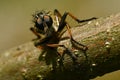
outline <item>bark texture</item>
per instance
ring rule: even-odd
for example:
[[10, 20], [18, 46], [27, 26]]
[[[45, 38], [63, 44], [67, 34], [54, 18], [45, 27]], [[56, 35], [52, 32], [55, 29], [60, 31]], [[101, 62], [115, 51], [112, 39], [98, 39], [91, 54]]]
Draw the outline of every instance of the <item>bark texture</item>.
[[[51, 70], [51, 66], [47, 66], [45, 63], [45, 61], [38, 61], [38, 57], [40, 54], [40, 50], [34, 47], [33, 42], [31, 41], [22, 45], [16, 47], [8, 50], [0, 54], [0, 80], [88, 80], [94, 78], [98, 76], [101, 76], [107, 73], [115, 71], [120, 69], [120, 13], [112, 15], [111, 15], [107, 17], [96, 19], [98, 20], [91, 21], [83, 25], [80, 25], [71, 29], [74, 39], [83, 44], [86, 44], [88, 47], [89, 48], [87, 52], [88, 58], [88, 60], [86, 60], [84, 56], [82, 51], [80, 51], [74, 52], [77, 54], [78, 58], [77, 62], [79, 63], [77, 65], [73, 65], [72, 62], [71, 58], [68, 57], [70, 56], [65, 55], [64, 64], [65, 68], [63, 71], [57, 70], [59, 71], [53, 72]], [[70, 47], [70, 43], [69, 40], [64, 40], [66, 41], [61, 41], [60, 44], [64, 44], [69, 47]], [[63, 36], [68, 36], [68, 35], [67, 31]]]

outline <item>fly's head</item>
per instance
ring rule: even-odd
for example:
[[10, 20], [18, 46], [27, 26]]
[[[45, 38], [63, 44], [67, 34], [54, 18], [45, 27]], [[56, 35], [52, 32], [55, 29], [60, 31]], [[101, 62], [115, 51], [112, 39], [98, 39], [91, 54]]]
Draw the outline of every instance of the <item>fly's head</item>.
[[41, 30], [44, 30], [45, 24], [44, 26], [44, 22], [48, 27], [51, 27], [53, 23], [53, 21], [50, 15], [50, 11], [47, 12], [43, 10], [42, 10], [38, 12], [35, 12], [34, 16], [33, 14], [33, 19], [34, 25], [35, 27]]

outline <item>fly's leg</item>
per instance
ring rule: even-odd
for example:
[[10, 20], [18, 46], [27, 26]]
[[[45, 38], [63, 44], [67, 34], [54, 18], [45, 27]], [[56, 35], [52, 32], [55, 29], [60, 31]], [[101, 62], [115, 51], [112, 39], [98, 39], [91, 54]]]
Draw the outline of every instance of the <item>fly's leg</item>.
[[[68, 15], [74, 19], [76, 21], [80, 23], [80, 22], [84, 22], [89, 21], [97, 18], [92, 17], [94, 18], [92, 18], [84, 20], [80, 20], [71, 14], [72, 13], [66, 12], [64, 13], [62, 17], [60, 13], [56, 8], [54, 12], [57, 16], [61, 17], [61, 22], [60, 20], [58, 31], [62, 31], [65, 26], [66, 26], [68, 32], [70, 37], [71, 42], [73, 47], [79, 50], [82, 50], [83, 51], [87, 61], [88, 58], [86, 52], [88, 49], [88, 47], [80, 43], [79, 43], [73, 39], [72, 34], [70, 29], [70, 25], [65, 21], [67, 16]], [[70, 51], [66, 49], [68, 53], [70, 53], [72, 52], [68, 52]], [[70, 55], [71, 55], [72, 54], [70, 54]], [[73, 58], [73, 60], [74, 60], [74, 59]]]
[[75, 62], [77, 58], [73, 52], [69, 49], [63, 45], [57, 44], [47, 44], [47, 46], [52, 47], [63, 47], [65, 49], [61, 57], [62, 60], [63, 58], [65, 53], [69, 55], [72, 59], [74, 62]]
[[57, 44], [47, 44], [47, 46], [52, 47], [63, 47], [64, 49], [63, 53], [64, 54], [60, 55], [59, 66], [60, 64], [60, 69], [63, 70], [64, 66], [63, 62], [64, 58], [65, 53], [66, 54], [70, 56], [72, 58], [73, 64], [74, 64], [78, 63], [76, 62], [77, 60], [77, 56], [68, 48], [63, 45]]
[[70, 13], [68, 12], [67, 14], [71, 17], [76, 21], [79, 23], [87, 22], [98, 18], [95, 17], [89, 18], [90, 19], [81, 20], [76, 17]]
[[61, 18], [61, 20], [59, 24], [59, 28], [58, 31], [60, 31], [64, 28], [67, 23], [65, 20], [68, 14], [72, 19], [73, 19], [79, 23], [90, 21], [98, 18], [94, 17], [88, 19], [82, 20], [81, 20], [76, 17], [70, 13], [69, 12], [65, 12], [62, 17], [60, 13], [56, 8], [54, 11], [54, 14]]
[[79, 43], [73, 39], [71, 37], [71, 41], [72, 47], [78, 50], [79, 50], [83, 51], [84, 55], [86, 58], [86, 60], [88, 60], [88, 56], [87, 56], [86, 52], [88, 49], [88, 47], [87, 46], [80, 43]]
[[[68, 48], [64, 46], [65, 49], [64, 54], [65, 54], [69, 55], [72, 59], [74, 63], [76, 62], [77, 58], [73, 52]], [[64, 55], [63, 56], [64, 58]]]
[[88, 47], [83, 44], [82, 44], [78, 42], [73, 39], [69, 25], [67, 25], [67, 29], [69, 33], [71, 43], [73, 48], [75, 48], [75, 49], [83, 51], [84, 55], [85, 56], [87, 61], [88, 61], [88, 57], [86, 53], [86, 52], [88, 49]]

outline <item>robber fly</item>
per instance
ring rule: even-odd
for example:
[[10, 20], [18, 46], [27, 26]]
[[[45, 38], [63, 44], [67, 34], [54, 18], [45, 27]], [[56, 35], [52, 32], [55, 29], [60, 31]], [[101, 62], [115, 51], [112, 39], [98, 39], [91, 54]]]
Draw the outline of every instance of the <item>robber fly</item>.
[[[72, 18], [79, 23], [85, 22], [88, 21], [95, 19], [94, 17], [89, 19], [84, 20], [80, 20], [71, 14], [72, 13], [66, 12], [62, 15], [60, 13], [56, 8], [51, 16], [50, 11], [47, 12], [43, 10], [40, 11], [35, 13], [33, 16], [34, 27], [31, 27], [30, 29], [37, 37], [38, 38], [33, 41], [35, 41], [34, 44], [36, 47], [42, 49], [42, 52], [40, 56], [39, 55], [39, 60], [41, 60], [43, 55], [45, 55], [44, 58], [46, 62], [47, 65], [53, 64], [52, 65], [53, 70], [55, 70], [57, 66], [57, 60], [59, 55], [60, 57], [60, 66], [63, 66], [63, 61], [62, 63], [64, 55], [64, 54], [68, 54], [72, 59], [73, 63], [75, 63], [77, 59], [76, 55], [72, 52], [72, 50], [68, 48], [64, 45], [59, 44], [59, 42], [63, 39], [61, 38], [65, 31], [68, 31], [69, 33], [69, 38], [72, 45], [72, 47], [73, 47], [78, 50], [81, 50], [85, 52], [87, 51], [88, 47], [74, 40], [72, 36], [69, 24], [66, 22], [66, 18], [68, 14]], [[65, 48], [64, 49], [63, 54], [60, 54], [57, 49], [59, 47]], [[87, 55], [85, 53], [85, 55], [87, 59]], [[66, 30], [63, 29], [65, 28]]]

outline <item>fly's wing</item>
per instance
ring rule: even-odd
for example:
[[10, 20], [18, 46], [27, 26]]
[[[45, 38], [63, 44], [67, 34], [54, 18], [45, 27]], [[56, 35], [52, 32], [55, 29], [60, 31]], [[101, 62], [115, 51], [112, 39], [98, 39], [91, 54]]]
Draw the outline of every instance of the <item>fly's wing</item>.
[[57, 33], [58, 30], [60, 18], [56, 15], [53, 15], [51, 16], [53, 20], [53, 27]]

